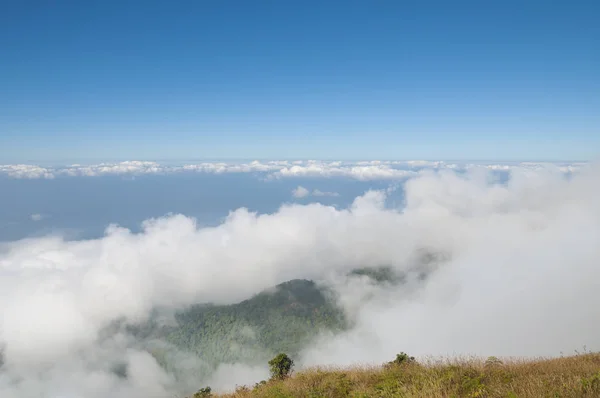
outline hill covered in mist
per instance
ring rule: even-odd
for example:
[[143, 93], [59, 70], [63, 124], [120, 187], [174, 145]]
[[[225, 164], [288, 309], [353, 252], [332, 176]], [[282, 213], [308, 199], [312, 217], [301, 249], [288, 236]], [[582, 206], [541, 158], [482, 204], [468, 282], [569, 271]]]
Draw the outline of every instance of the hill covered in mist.
[[222, 362], [249, 362], [262, 361], [277, 352], [297, 353], [321, 331], [339, 331], [347, 328], [347, 321], [342, 310], [337, 306], [329, 290], [309, 280], [291, 280], [236, 304], [228, 305], [197, 305], [176, 315], [178, 326], [163, 332], [165, 339], [184, 350], [194, 353], [205, 361], [215, 364]]
[[[134, 326], [130, 330], [138, 337], [148, 340], [160, 340], [186, 353], [196, 356], [210, 369], [224, 363], [262, 364], [278, 352], [285, 352], [296, 356], [322, 333], [334, 334], [347, 330], [352, 326], [352, 322], [339, 304], [334, 290], [329, 286], [304, 279], [295, 279], [274, 286], [238, 303], [226, 305], [218, 305], [207, 303], [197, 304], [174, 314], [174, 323], [161, 325], [155, 318], [146, 324]], [[348, 278], [365, 278], [373, 284], [399, 283], [401, 279], [389, 267], [358, 268], [348, 274]], [[165, 368], [172, 367], [162, 349], [150, 344], [150, 351]]]

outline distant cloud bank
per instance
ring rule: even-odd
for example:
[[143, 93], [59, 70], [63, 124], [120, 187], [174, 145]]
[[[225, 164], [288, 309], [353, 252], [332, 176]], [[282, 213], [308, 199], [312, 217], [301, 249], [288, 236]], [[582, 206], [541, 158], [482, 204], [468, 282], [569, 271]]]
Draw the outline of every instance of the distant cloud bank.
[[[115, 163], [104, 163], [89, 165], [74, 164], [66, 166], [50, 167], [28, 164], [18, 164], [0, 165], [0, 174], [11, 178], [34, 179], [51, 179], [59, 177], [123, 175], [130, 175], [192, 173], [222, 174], [227, 173], [252, 173], [268, 179], [275, 179], [301, 177], [308, 178], [326, 178], [335, 177], [355, 179], [363, 181], [376, 180], [397, 180], [415, 176], [424, 170], [444, 170], [465, 171], [479, 168], [483, 169], [509, 172], [515, 170], [536, 171], [545, 170], [574, 173], [590, 164], [586, 162], [565, 163], [523, 162], [500, 163], [427, 161], [418, 160], [410, 161], [383, 161], [379, 160], [350, 162], [346, 161], [318, 161], [314, 160], [294, 161], [254, 161], [246, 163], [226, 162], [204, 162], [180, 165], [172, 165], [149, 161], [127, 161]], [[319, 192], [313, 192], [314, 196], [319, 196]]]

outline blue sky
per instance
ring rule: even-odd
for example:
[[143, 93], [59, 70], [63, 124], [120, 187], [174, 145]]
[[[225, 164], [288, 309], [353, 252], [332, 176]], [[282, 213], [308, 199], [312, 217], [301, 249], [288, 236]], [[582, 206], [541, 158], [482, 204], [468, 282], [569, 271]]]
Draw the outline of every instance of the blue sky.
[[597, 155], [600, 139], [600, 4], [596, 1], [458, 2], [358, 1], [296, 2], [274, 1], [86, 2], [65, 1], [59, 2], [4, 2], [0, 14], [0, 163], [144, 159], [277, 158], [368, 159], [436, 159], [589, 160]]

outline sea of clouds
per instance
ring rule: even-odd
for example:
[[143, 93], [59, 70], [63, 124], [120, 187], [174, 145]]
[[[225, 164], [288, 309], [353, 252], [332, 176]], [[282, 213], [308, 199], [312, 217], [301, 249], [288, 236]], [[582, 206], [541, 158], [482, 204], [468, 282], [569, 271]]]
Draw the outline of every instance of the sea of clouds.
[[67, 166], [45, 166], [29, 164], [12, 164], [0, 165], [0, 175], [16, 178], [38, 179], [39, 178], [50, 179], [67, 176], [133, 175], [185, 173], [193, 172], [217, 174], [230, 173], [253, 173], [262, 175], [266, 178], [317, 177], [345, 177], [365, 181], [402, 179], [415, 176], [424, 169], [465, 171], [477, 168], [506, 171], [519, 170], [528, 170], [532, 171], [552, 169], [567, 173], [576, 172], [590, 165], [586, 162], [513, 162], [509, 163], [424, 161], [385, 161], [381, 160], [361, 161], [329, 161], [307, 160], [285, 161], [255, 161], [248, 162], [200, 162], [184, 164], [172, 164], [149, 161], [126, 161], [114, 163], [104, 163], [87, 165], [75, 164]]
[[[383, 362], [402, 350], [416, 356], [465, 355], [528, 356], [569, 354], [580, 348], [600, 349], [600, 322], [595, 305], [600, 299], [600, 170], [595, 165], [542, 165], [538, 164], [455, 166], [444, 163], [397, 166], [392, 163], [348, 164], [332, 162], [254, 163], [234, 166], [249, 172], [259, 171], [273, 178], [312, 174], [366, 178], [403, 173], [404, 204], [398, 208], [386, 207], [386, 191], [367, 191], [344, 210], [318, 204], [288, 204], [271, 214], [255, 214], [243, 208], [233, 210], [223, 223], [213, 228], [199, 227], [194, 219], [179, 214], [147, 220], [138, 234], [115, 225], [108, 228], [103, 238], [73, 241], [50, 235], [0, 244], [0, 343], [2, 350], [0, 397], [120, 398], [172, 397], [208, 383], [220, 389], [264, 379], [267, 369], [227, 363], [208, 380], [198, 380], [191, 370], [183, 380], [167, 372], [124, 331], [105, 336], [102, 332], [118, 318], [133, 323], [144, 321], [154, 307], [176, 309], [197, 302], [235, 303], [273, 285], [295, 278], [315, 279], [333, 285], [356, 327], [338, 336], [324, 336], [298, 358], [300, 366]], [[122, 163], [110, 166], [75, 166], [51, 169], [34, 166], [1, 166], [0, 172], [16, 178], [42, 178], [109, 173], [165, 172], [165, 168], [154, 163]], [[374, 286], [366, 280], [345, 278], [348, 271], [358, 267], [374, 267], [388, 265], [401, 272], [422, 268], [428, 275], [396, 288]], [[198, 359], [181, 352], [181, 366], [195, 369]], [[510, 173], [509, 181], [498, 181], [491, 171], [504, 166]], [[112, 369], [117, 364], [127, 364], [127, 377], [119, 377]], [[435, 261], [423, 263], [418, 258], [423, 251], [435, 254]], [[211, 165], [210, 172], [233, 172], [228, 166]], [[300, 195], [316, 194], [305, 189]]]

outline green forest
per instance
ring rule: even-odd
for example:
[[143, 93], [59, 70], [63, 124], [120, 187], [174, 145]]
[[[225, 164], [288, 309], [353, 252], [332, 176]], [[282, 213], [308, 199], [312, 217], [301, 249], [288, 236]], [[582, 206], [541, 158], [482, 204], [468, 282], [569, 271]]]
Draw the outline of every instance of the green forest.
[[226, 362], [263, 362], [278, 352], [288, 352], [296, 355], [321, 330], [340, 331], [346, 328], [347, 324], [343, 311], [336, 306], [327, 289], [317, 286], [315, 282], [306, 280], [293, 280], [278, 285], [274, 291], [265, 291], [249, 299], [233, 305], [197, 305], [176, 315], [178, 327], [163, 331], [164, 336], [167, 341], [187, 351], [193, 352], [207, 362], [215, 364]]
[[[164, 367], [171, 370], [177, 360], [173, 357], [172, 348], [193, 355], [202, 360], [202, 368], [209, 371], [221, 363], [263, 364], [277, 353], [285, 352], [295, 357], [322, 332], [336, 333], [348, 329], [351, 325], [343, 310], [338, 306], [334, 292], [328, 287], [309, 280], [297, 279], [277, 285], [241, 302], [229, 305], [197, 304], [175, 314], [176, 325], [162, 326], [155, 318], [142, 325], [129, 326], [129, 330], [141, 341], [147, 341], [146, 348], [158, 361]], [[367, 278], [374, 283], [398, 283], [401, 279], [388, 267], [354, 269], [348, 276], [352, 278]], [[166, 345], [156, 344], [157, 340], [168, 344]]]

